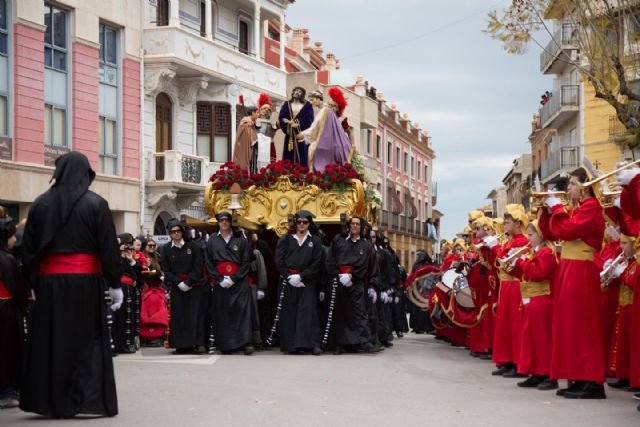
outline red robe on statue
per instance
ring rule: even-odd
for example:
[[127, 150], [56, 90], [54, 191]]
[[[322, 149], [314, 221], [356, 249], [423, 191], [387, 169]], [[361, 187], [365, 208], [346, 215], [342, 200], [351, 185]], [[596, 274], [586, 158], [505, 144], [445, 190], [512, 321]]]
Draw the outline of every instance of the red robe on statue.
[[541, 375], [548, 376], [550, 372], [551, 355], [553, 301], [551, 293], [552, 284], [557, 265], [557, 259], [553, 250], [549, 247], [542, 247], [539, 251], [525, 260], [519, 260], [513, 273], [521, 279], [521, 292], [523, 296], [522, 305], [522, 330], [520, 338], [520, 349], [517, 368], [518, 373], [530, 375]]
[[561, 258], [555, 279], [554, 292], [552, 353], [550, 378], [555, 379], [565, 379], [601, 383], [605, 381], [606, 366], [601, 317], [599, 268], [594, 261], [594, 254], [601, 250], [604, 233], [605, 223], [601, 206], [597, 199], [590, 197], [585, 199], [578, 207], [567, 210], [561, 205], [554, 206], [549, 214], [546, 209], [542, 210], [539, 223], [546, 239], [551, 241], [563, 240]]
[[[500, 271], [499, 275], [500, 283], [497, 307], [495, 319], [495, 323], [492, 360], [499, 366], [509, 363], [513, 363], [518, 364], [519, 348], [519, 340], [521, 332], [521, 313], [520, 309], [521, 301], [520, 284], [519, 280], [506, 272]], [[502, 246], [498, 246], [493, 249], [497, 258], [506, 258], [509, 254], [509, 250], [519, 248], [528, 244], [528, 240], [523, 234], [515, 235]]]

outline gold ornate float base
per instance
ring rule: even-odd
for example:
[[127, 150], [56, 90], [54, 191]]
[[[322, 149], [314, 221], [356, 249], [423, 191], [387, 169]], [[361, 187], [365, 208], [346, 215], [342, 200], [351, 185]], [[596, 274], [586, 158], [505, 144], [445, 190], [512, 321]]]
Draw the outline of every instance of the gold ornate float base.
[[[242, 192], [240, 199], [241, 208], [235, 211], [237, 224], [243, 227], [254, 230], [263, 227], [268, 230], [272, 230], [279, 236], [286, 234], [289, 227], [289, 216], [303, 209], [312, 212], [315, 216], [314, 222], [321, 224], [339, 224], [341, 214], [360, 216], [365, 218], [371, 223], [375, 223], [375, 211], [368, 207], [365, 201], [364, 189], [361, 181], [356, 179], [347, 181], [349, 186], [343, 191], [331, 190], [322, 190], [315, 185], [305, 186], [292, 184], [287, 176], [280, 176], [276, 184], [268, 188], [251, 186]], [[228, 207], [232, 196], [228, 190], [214, 190], [213, 183], [209, 183], [205, 191], [205, 204], [207, 211], [211, 217], [222, 211], [231, 211]]]

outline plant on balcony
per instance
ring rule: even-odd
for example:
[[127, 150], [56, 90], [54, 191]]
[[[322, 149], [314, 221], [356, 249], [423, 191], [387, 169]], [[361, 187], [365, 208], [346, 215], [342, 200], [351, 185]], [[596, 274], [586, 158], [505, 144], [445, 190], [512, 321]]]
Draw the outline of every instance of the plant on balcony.
[[615, 109], [617, 119], [627, 130], [625, 138], [619, 137], [620, 141], [633, 149], [640, 146], [640, 85], [635, 81], [639, 66], [637, 59], [640, 55], [640, 19], [637, 0], [604, 1], [600, 0], [512, 0], [499, 15], [495, 10], [489, 13], [486, 33], [501, 42], [508, 53], [523, 54], [531, 42], [544, 47], [544, 40], [535, 39], [536, 34], [544, 34], [553, 38], [542, 53], [553, 58], [562, 47], [562, 39], [557, 39], [549, 25], [550, 20], [560, 21], [571, 28], [572, 32], [569, 36], [579, 51], [575, 57], [564, 55], [558, 56], [560, 61], [566, 61], [586, 79], [594, 89], [595, 97], [604, 100]]

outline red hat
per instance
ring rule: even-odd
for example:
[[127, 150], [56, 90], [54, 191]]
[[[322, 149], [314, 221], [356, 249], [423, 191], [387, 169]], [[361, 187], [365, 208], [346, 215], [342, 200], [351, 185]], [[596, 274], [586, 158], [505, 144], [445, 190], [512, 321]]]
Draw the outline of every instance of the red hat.
[[329, 95], [332, 99], [338, 106], [338, 111], [337, 116], [340, 117], [343, 113], [347, 105], [347, 102], [342, 91], [338, 87], [333, 87], [328, 90]]
[[263, 93], [260, 93], [257, 103], [258, 109], [260, 109], [266, 104], [267, 104], [272, 108], [274, 107], [270, 98], [267, 94]]

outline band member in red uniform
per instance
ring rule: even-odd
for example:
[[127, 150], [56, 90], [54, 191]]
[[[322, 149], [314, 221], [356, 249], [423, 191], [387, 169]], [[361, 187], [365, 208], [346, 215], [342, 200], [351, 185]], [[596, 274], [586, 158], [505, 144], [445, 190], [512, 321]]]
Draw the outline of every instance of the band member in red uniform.
[[623, 189], [621, 195], [621, 207], [624, 212], [635, 219], [640, 219], [640, 168], [634, 167], [619, 172], [616, 177], [618, 181], [622, 186]]
[[613, 336], [609, 351], [608, 375], [618, 380], [608, 384], [614, 388], [623, 388], [629, 386], [630, 366], [630, 346], [632, 338], [631, 333], [632, 307], [634, 288], [634, 283], [637, 278], [637, 266], [635, 250], [635, 244], [636, 238], [621, 234], [620, 239], [622, 250], [621, 257], [605, 264], [605, 271], [619, 282], [618, 303], [616, 314]]
[[[521, 332], [521, 313], [520, 308], [521, 302], [520, 283], [518, 279], [507, 272], [498, 264], [499, 271], [500, 285], [495, 321], [493, 352], [492, 357], [498, 368], [491, 373], [495, 375], [501, 375], [509, 378], [518, 377], [517, 366], [519, 351], [519, 339]], [[498, 245], [498, 239], [494, 236], [485, 238], [485, 243], [494, 250], [497, 258], [505, 259], [519, 248], [528, 244], [527, 238], [522, 233], [523, 228], [528, 224], [528, 219], [521, 204], [507, 205], [504, 217], [504, 232], [509, 234], [509, 239], [502, 245]]]
[[599, 270], [594, 260], [594, 253], [600, 250], [603, 239], [605, 224], [601, 205], [595, 197], [592, 188], [584, 188], [580, 185], [587, 180], [586, 169], [580, 168], [571, 173], [567, 191], [569, 205], [566, 209], [556, 196], [549, 196], [545, 202], [550, 210], [543, 209], [540, 218], [540, 226], [547, 240], [562, 240], [561, 257], [555, 279], [551, 368], [550, 375], [551, 379], [566, 379], [573, 382], [570, 386], [557, 392], [559, 396], [576, 399], [602, 399], [606, 397], [603, 385], [605, 378], [606, 366], [601, 319]]
[[557, 260], [554, 246], [544, 240], [536, 219], [527, 226], [527, 235], [531, 249], [528, 256], [517, 259], [512, 274], [520, 278], [522, 301], [522, 329], [520, 339], [520, 350], [517, 369], [519, 373], [529, 375], [527, 379], [516, 384], [521, 387], [536, 387], [542, 390], [554, 389], [558, 387], [557, 381], [549, 379], [551, 356], [551, 342], [553, 303], [551, 293], [552, 289], [551, 285], [557, 266]]
[[78, 152], [71, 152], [58, 157], [53, 178], [55, 182], [49, 190], [35, 200], [29, 212], [22, 245], [24, 266], [29, 273], [35, 297], [28, 340], [25, 379], [21, 392], [20, 405], [22, 410], [52, 417], [72, 417], [79, 413], [115, 416], [118, 412], [116, 390], [111, 351], [106, 320], [106, 305], [104, 300], [103, 277], [111, 286], [112, 308], [117, 309], [122, 303], [122, 292], [119, 280], [122, 275], [114, 224], [107, 201], [88, 189], [95, 176], [86, 157]]
[[[440, 339], [448, 342], [455, 347], [464, 347], [467, 342], [467, 329], [451, 323], [451, 326], [446, 326], [436, 330], [436, 339]], [[463, 238], [457, 238], [453, 243], [452, 251], [448, 254], [441, 267], [443, 273], [452, 268], [457, 268], [459, 264], [467, 260], [467, 252], [468, 248]]]

